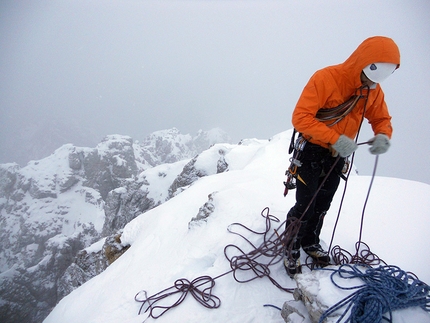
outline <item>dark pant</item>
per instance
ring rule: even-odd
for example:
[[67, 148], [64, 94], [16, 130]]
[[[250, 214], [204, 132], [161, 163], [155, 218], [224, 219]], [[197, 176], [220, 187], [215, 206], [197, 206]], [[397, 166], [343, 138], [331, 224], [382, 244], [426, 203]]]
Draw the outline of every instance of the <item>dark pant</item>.
[[[344, 158], [334, 158], [329, 150], [318, 145], [307, 142], [301, 154], [300, 159], [302, 166], [298, 167], [297, 173], [300, 179], [295, 180], [297, 184], [296, 193], [296, 204], [292, 207], [287, 216], [287, 220], [294, 218], [302, 218], [299, 232], [296, 237], [287, 237], [287, 244], [294, 238], [293, 249], [298, 249], [302, 246], [309, 246], [320, 242], [319, 237], [323, 223], [324, 217], [331, 204], [334, 195], [339, 185], [341, 171], [344, 165]], [[324, 179], [326, 180], [311, 204], [310, 203], [320, 185]], [[326, 179], [325, 178], [329, 172], [334, 163], [337, 163]], [[291, 221], [287, 221], [287, 227]]]

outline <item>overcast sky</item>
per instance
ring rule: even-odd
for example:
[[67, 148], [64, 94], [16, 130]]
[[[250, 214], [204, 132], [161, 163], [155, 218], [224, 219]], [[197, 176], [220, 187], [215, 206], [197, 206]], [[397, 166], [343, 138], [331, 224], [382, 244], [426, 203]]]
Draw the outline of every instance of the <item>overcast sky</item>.
[[[0, 129], [9, 129], [19, 115], [33, 119], [54, 117], [87, 125], [99, 136], [117, 133], [141, 139], [153, 131], [176, 127], [183, 133], [195, 134], [199, 129], [208, 130], [216, 126], [224, 129], [236, 142], [243, 138], [267, 139], [278, 133], [291, 128], [291, 114], [304, 85], [315, 70], [344, 61], [365, 38], [376, 35], [388, 36], [396, 40], [401, 52], [401, 68], [382, 84], [393, 120], [394, 132], [391, 150], [380, 158], [377, 174], [420, 181], [430, 183], [430, 116], [429, 111], [430, 73], [430, 4], [429, 0], [339, 1], [134, 1], [56, 0], [22, 1], [1, 0], [0, 8]], [[374, 160], [364, 146], [357, 151], [356, 163], [361, 174], [371, 174]], [[372, 135], [366, 122], [360, 141], [367, 141]], [[0, 132], [1, 136], [20, 136], [21, 129], [18, 123], [13, 133]]]

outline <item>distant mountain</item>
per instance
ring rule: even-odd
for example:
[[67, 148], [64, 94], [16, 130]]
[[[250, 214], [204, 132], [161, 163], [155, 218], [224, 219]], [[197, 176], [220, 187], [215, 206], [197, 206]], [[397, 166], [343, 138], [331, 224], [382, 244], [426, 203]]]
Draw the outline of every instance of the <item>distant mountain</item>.
[[[41, 322], [60, 299], [92, 277], [100, 273], [126, 249], [120, 243], [121, 229], [136, 216], [161, 204], [182, 191], [200, 177], [208, 175], [204, 170], [199, 169], [198, 160], [201, 153], [220, 141], [228, 145], [229, 137], [221, 130], [201, 131], [195, 136], [181, 134], [176, 128], [152, 133], [140, 143], [128, 136], [114, 135], [106, 136], [95, 148], [77, 147], [71, 144], [64, 145], [46, 158], [30, 162], [22, 168], [16, 163], [0, 164], [0, 285], [0, 315], [2, 323], [15, 322]], [[225, 171], [227, 167], [221, 150], [215, 150], [219, 166], [215, 165], [214, 171]], [[97, 241], [102, 247], [96, 257], [86, 249]]]
[[209, 131], [205, 131], [199, 130], [196, 136], [192, 137], [190, 134], [182, 135], [177, 128], [173, 128], [171, 129], [158, 131], [154, 132], [145, 138], [143, 141], [136, 144], [135, 149], [136, 156], [142, 168], [144, 169], [165, 163], [171, 163], [192, 157], [207, 149], [212, 145], [216, 143], [230, 143], [231, 139], [224, 131], [218, 128], [215, 128]]

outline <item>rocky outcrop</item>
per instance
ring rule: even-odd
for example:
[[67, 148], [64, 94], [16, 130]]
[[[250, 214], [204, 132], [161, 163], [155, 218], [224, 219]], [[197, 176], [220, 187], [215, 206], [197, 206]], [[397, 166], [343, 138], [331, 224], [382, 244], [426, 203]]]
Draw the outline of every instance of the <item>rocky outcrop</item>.
[[214, 200], [214, 196], [215, 196], [217, 192], [214, 192], [208, 195], [208, 201], [201, 207], [200, 207], [198, 212], [196, 216], [192, 218], [188, 225], [189, 228], [191, 228], [195, 225], [197, 225], [202, 222], [206, 222], [209, 216], [213, 213], [215, 209]]
[[194, 182], [198, 180], [198, 179], [207, 175], [206, 171], [195, 168], [196, 158], [193, 158], [190, 162], [186, 164], [182, 171], [174, 181], [169, 189], [169, 197], [173, 197], [173, 196], [181, 191], [180, 189], [192, 184]]
[[110, 191], [118, 187], [121, 187], [125, 179], [138, 175], [138, 169], [136, 164], [132, 140], [130, 137], [113, 135], [115, 136], [107, 136], [95, 149], [85, 153], [81, 152], [82, 156], [72, 158], [75, 160], [80, 159], [81, 163], [73, 162], [75, 169], [79, 166], [82, 166], [77, 170], [82, 170], [84, 180], [83, 185], [93, 188], [99, 192], [104, 200]]
[[148, 197], [149, 192], [148, 187], [149, 184], [144, 178], [136, 181], [128, 181], [120, 188], [110, 191], [107, 197], [104, 209], [105, 213], [105, 219], [102, 232], [102, 236], [107, 236], [112, 234], [123, 228], [129, 222], [137, 216], [152, 208], [158, 204], [153, 199]]
[[[339, 289], [332, 283], [331, 278], [332, 271], [328, 270], [313, 270], [295, 276], [294, 279], [298, 285], [293, 294], [294, 300], [285, 302], [282, 309], [281, 314], [286, 323], [300, 323], [305, 322], [318, 323], [322, 315], [332, 306], [337, 302], [341, 300]], [[334, 323], [339, 321], [342, 311], [336, 311], [324, 320], [325, 323]], [[351, 278], [347, 275], [343, 278], [348, 278], [348, 283], [351, 284], [357, 283], [358, 287], [364, 283], [360, 280]], [[346, 297], [353, 291], [344, 291], [344, 296]], [[336, 266], [326, 268], [336, 269]]]
[[106, 268], [122, 255], [130, 246], [123, 246], [121, 242], [121, 232], [107, 237], [97, 242], [88, 248], [79, 251], [71, 264], [67, 268], [59, 279], [58, 282], [58, 298], [62, 298], [92, 278], [103, 272]]
[[225, 159], [225, 155], [229, 150], [224, 144], [214, 145], [214, 146], [195, 157], [183, 168], [183, 170], [177, 177], [169, 188], [169, 196], [172, 197], [181, 192], [183, 188], [187, 187], [200, 178], [206, 176], [220, 173], [228, 171], [228, 164]]

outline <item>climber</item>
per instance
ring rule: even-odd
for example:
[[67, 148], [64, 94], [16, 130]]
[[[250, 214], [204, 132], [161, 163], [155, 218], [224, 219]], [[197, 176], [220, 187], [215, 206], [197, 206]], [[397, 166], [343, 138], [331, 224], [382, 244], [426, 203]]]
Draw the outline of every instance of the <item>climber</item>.
[[[286, 230], [293, 222], [300, 223], [295, 235], [286, 235], [285, 246], [284, 265], [290, 277], [301, 272], [300, 261], [300, 246], [317, 264], [326, 265], [330, 262], [330, 256], [321, 246], [319, 237], [325, 215], [329, 208], [340, 181], [346, 157], [352, 154], [358, 147], [356, 139], [364, 117], [368, 120], [374, 133], [374, 137], [368, 141], [370, 153], [377, 155], [384, 153], [389, 149], [392, 132], [391, 117], [386, 105], [380, 83], [395, 71], [400, 65], [400, 52], [394, 41], [388, 37], [376, 36], [364, 40], [345, 62], [319, 70], [312, 76], [303, 90], [292, 114], [292, 123], [299, 135], [300, 140], [305, 140], [305, 144], [300, 145], [301, 149], [296, 178], [296, 202], [287, 215]], [[324, 179], [323, 185], [319, 191], [318, 188]]]

